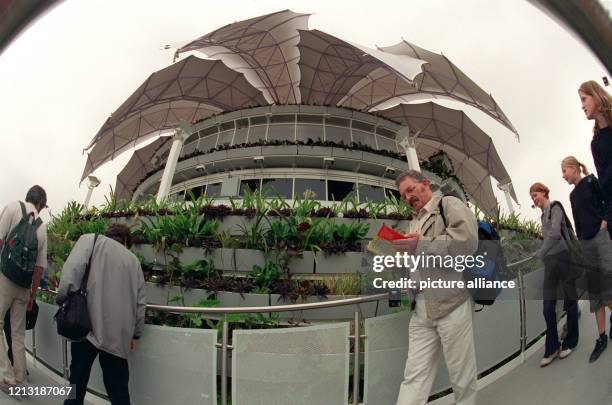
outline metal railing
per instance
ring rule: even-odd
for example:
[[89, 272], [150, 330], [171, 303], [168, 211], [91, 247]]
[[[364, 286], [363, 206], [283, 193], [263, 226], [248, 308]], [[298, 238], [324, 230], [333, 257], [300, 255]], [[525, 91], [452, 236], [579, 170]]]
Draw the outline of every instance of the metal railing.
[[[227, 405], [228, 351], [232, 350], [233, 346], [229, 344], [229, 324], [228, 315], [235, 313], [260, 313], [285, 312], [309, 310], [329, 308], [360, 304], [388, 299], [389, 293], [376, 294], [344, 299], [312, 303], [250, 307], [201, 307], [169, 306], [153, 304], [147, 304], [146, 309], [165, 312], [210, 315], [222, 322], [221, 331], [221, 343], [217, 343], [216, 347], [221, 351], [221, 405]], [[367, 335], [361, 335], [360, 326], [362, 319], [361, 311], [357, 309], [354, 313], [354, 327], [353, 334], [348, 337], [353, 340], [353, 359], [354, 363], [353, 372], [353, 405], [359, 405], [360, 379], [360, 362], [361, 340], [366, 339]], [[523, 362], [527, 343], [526, 326], [525, 288], [523, 271], [518, 270], [517, 275], [519, 294], [520, 328], [520, 347], [521, 359]], [[68, 381], [68, 370], [67, 339], [62, 338], [63, 377]], [[531, 261], [535, 258], [531, 256], [507, 265], [509, 269]], [[34, 328], [32, 334], [32, 350], [34, 359], [36, 359], [36, 349]], [[58, 291], [48, 290], [42, 291], [56, 295]]]

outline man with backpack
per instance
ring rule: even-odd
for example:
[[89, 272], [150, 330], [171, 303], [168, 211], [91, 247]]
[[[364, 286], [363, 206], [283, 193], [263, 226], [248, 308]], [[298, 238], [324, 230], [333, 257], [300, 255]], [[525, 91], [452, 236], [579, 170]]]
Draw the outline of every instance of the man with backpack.
[[[439, 356], [442, 350], [447, 365], [456, 403], [460, 405], [476, 405], [477, 373], [473, 331], [473, 316], [474, 302], [465, 288], [447, 289], [427, 289], [415, 291], [415, 305], [409, 325], [409, 345], [407, 362], [397, 401], [397, 405], [426, 405], [435, 378]], [[401, 197], [417, 212], [405, 239], [395, 240], [393, 244], [397, 251], [434, 256], [474, 255], [478, 247], [478, 226], [475, 216], [461, 199], [432, 192], [429, 182], [419, 171], [410, 170], [397, 177], [396, 181]], [[438, 268], [434, 266], [416, 269], [410, 276], [418, 281], [433, 280], [463, 281], [463, 273], [447, 268]]]
[[[47, 239], [46, 228], [39, 216], [40, 211], [46, 207], [47, 199], [46, 192], [42, 187], [35, 185], [29, 189], [26, 195], [25, 202], [16, 201], [7, 205], [0, 214], [0, 314], [4, 315], [10, 310], [12, 344], [14, 365], [10, 363], [4, 345], [4, 340], [0, 338], [0, 365], [3, 369], [3, 374], [0, 383], [0, 388], [6, 390], [15, 385], [23, 384], [26, 380], [25, 337], [25, 329], [26, 311], [32, 307], [42, 274], [47, 262]], [[0, 331], [4, 326], [4, 316], [0, 316]]]

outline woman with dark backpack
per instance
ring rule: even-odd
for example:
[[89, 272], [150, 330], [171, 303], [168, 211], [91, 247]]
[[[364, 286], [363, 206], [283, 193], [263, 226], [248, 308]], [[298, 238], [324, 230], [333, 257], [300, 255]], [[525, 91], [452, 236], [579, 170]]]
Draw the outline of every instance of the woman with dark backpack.
[[[578, 91], [583, 111], [587, 119], [594, 121], [593, 136], [591, 143], [591, 149], [605, 206], [601, 228], [608, 228], [608, 233], [612, 236], [612, 114], [612, 98], [595, 80], [582, 83]], [[602, 352], [607, 347], [607, 338], [605, 332], [605, 304], [596, 313], [599, 335], [594, 352]], [[610, 303], [612, 292], [612, 286], [610, 282], [601, 286], [601, 299]], [[607, 271], [612, 267], [612, 263], [604, 264]], [[612, 338], [612, 325], [610, 329], [610, 338]], [[609, 322], [612, 324], [612, 315]]]
[[[561, 360], [570, 355], [577, 345], [579, 337], [578, 320], [577, 292], [570, 273], [570, 254], [568, 245], [563, 239], [569, 239], [569, 234], [566, 223], [564, 211], [560, 203], [549, 201], [549, 189], [543, 183], [534, 183], [529, 190], [534, 205], [542, 210], [542, 219], [543, 244], [536, 254], [539, 259], [543, 261], [545, 267], [543, 289], [543, 312], [547, 328], [545, 342], [545, 353], [539, 366], [546, 367], [558, 356]], [[567, 334], [561, 343], [558, 335], [557, 324], [556, 304], [558, 297], [557, 292], [560, 285], [563, 291], [564, 308], [567, 313]]]
[[597, 178], [589, 173], [585, 165], [572, 156], [564, 158], [561, 165], [563, 177], [569, 184], [574, 185], [574, 189], [570, 194], [570, 200], [578, 239], [582, 241], [585, 259], [590, 260], [586, 267], [590, 307], [590, 311], [596, 314], [597, 327], [599, 334], [604, 334], [603, 339], [598, 339], [589, 361], [593, 362], [597, 360], [607, 345], [607, 338], [605, 334], [605, 306], [608, 305], [612, 311], [612, 298], [601, 295], [607, 291], [601, 291], [602, 286], [609, 284], [611, 279], [610, 270], [610, 255], [612, 251], [612, 242], [608, 233], [607, 222], [604, 218], [605, 205], [602, 192]]

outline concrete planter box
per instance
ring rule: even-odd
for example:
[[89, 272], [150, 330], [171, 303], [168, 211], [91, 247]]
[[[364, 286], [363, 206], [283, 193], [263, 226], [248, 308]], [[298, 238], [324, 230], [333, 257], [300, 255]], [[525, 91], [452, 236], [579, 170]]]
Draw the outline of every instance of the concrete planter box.
[[[300, 256], [291, 258], [289, 265], [291, 274], [313, 274], [314, 270], [314, 263], [315, 257], [314, 252], [308, 251], [303, 251]], [[275, 261], [277, 260], [277, 255], [273, 252], [271, 259]]]
[[206, 259], [205, 250], [199, 247], [185, 247], [180, 255], [179, 259], [182, 265], [186, 265], [190, 264], [198, 260]]
[[393, 162], [395, 159], [381, 155], [376, 154], [368, 152], [363, 152], [363, 160], [369, 162], [377, 164], [384, 166], [392, 166]]
[[263, 252], [259, 250], [249, 249], [235, 249], [234, 253], [235, 263], [235, 267], [236, 271], [241, 272], [251, 272], [254, 265], [257, 265], [261, 267], [265, 266], [266, 260]]
[[132, 249], [144, 257], [146, 261], [162, 265], [166, 263], [166, 260], [163, 252], [158, 252], [153, 245], [147, 244], [139, 244], [137, 245], [133, 245]]
[[133, 229], [139, 226], [140, 225], [140, 221], [134, 216], [130, 216], [132, 217], [120, 217], [110, 218], [109, 220], [111, 224], [122, 224], [128, 226], [128, 227]]
[[357, 222], [360, 220], [357, 218], [331, 218], [330, 220], [339, 225], [340, 225], [344, 224], [349, 225], [355, 222]]
[[297, 145], [281, 145], [277, 146], [266, 146], [262, 147], [262, 152], [264, 156], [271, 155], [269, 156], [278, 155], [294, 156], [298, 154]]
[[260, 156], [262, 155], [262, 148], [258, 146], [254, 147], [249, 147], [233, 149], [226, 151], [228, 152], [227, 157], [232, 159], [237, 158], [247, 157]]
[[382, 226], [384, 224], [400, 233], [404, 233], [408, 230], [408, 225], [410, 221], [404, 220], [400, 221], [396, 220], [384, 219], [359, 219], [360, 223], [366, 223], [371, 225], [366, 235], [366, 239], [371, 239], [377, 234], [379, 230]]
[[248, 228], [252, 227], [253, 223], [253, 219], [250, 219], [245, 216], [237, 215], [229, 215], [222, 218], [219, 222], [218, 233], [224, 232], [231, 235], [238, 235], [242, 233], [242, 228]]
[[315, 256], [315, 274], [333, 274], [356, 273], [364, 273], [371, 270], [371, 266], [368, 259], [368, 254], [361, 252], [348, 252], [341, 254], [326, 255], [322, 252], [317, 252]]
[[241, 295], [240, 293], [221, 291], [217, 293], [217, 298], [220, 302], [219, 307], [248, 307], [269, 306], [269, 294], [264, 294], [246, 293]]
[[179, 306], [183, 305], [181, 301], [175, 302], [170, 302], [175, 296], [183, 295], [185, 300], [185, 305], [188, 306], [194, 305], [202, 298], [196, 298], [192, 291], [204, 291], [202, 290], [183, 290], [181, 293], [181, 288], [176, 286], [161, 285], [150, 282], [146, 282], [146, 296], [148, 305], [149, 304]]
[[319, 146], [299, 146], [297, 151], [298, 155], [314, 156], [332, 156], [332, 148]]
[[349, 148], [343, 148], [336, 147], [332, 148], [332, 156], [336, 157], [349, 159], [362, 160], [363, 158], [363, 152], [358, 150], [354, 150]]
[[216, 269], [227, 271], [235, 271], [234, 254], [234, 249], [228, 248], [220, 248], [218, 249], [213, 249], [209, 252], [204, 251], [205, 253], [205, 258], [212, 260]]

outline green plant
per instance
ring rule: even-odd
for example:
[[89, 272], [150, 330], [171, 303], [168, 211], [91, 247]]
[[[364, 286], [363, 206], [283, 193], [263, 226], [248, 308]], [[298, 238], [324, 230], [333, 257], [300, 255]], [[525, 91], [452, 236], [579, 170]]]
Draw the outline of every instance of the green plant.
[[410, 218], [413, 214], [413, 209], [406, 202], [401, 199], [396, 198], [393, 194], [388, 194], [385, 198], [385, 202], [387, 206], [387, 213], [391, 213], [393, 212], [401, 215], [402, 216]]
[[251, 226], [249, 226], [242, 224], [239, 228], [240, 234], [238, 238], [241, 248], [250, 249], [258, 249], [267, 252], [268, 248], [267, 241], [267, 234], [269, 231], [269, 226], [265, 228], [265, 224], [271, 224], [264, 212], [258, 212]]
[[257, 265], [254, 265], [251, 272], [251, 277], [253, 277], [255, 286], [259, 287], [258, 288], [258, 292], [263, 293], [269, 293], [273, 285], [280, 280], [281, 274], [278, 268], [277, 264], [271, 261], [267, 261], [263, 268]]
[[333, 223], [332, 240], [342, 245], [352, 248], [356, 248], [365, 238], [371, 224], [363, 223], [353, 222], [349, 224], [339, 224]]
[[[181, 315], [183, 316], [183, 320], [187, 325], [183, 327], [190, 327], [201, 328], [205, 321], [211, 329], [215, 329], [216, 325], [210, 320], [205, 318], [205, 315], [197, 313], [188, 313]], [[217, 307], [220, 303], [218, 299], [214, 298], [208, 297], [197, 302], [194, 306], [202, 308], [212, 308]]]
[[300, 218], [310, 217], [312, 212], [318, 210], [321, 206], [320, 202], [310, 199], [306, 198], [302, 199], [298, 197], [293, 203], [292, 207], [293, 215]]

